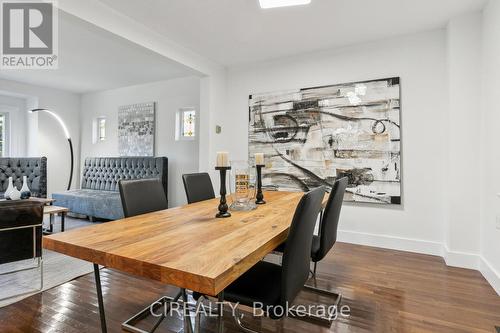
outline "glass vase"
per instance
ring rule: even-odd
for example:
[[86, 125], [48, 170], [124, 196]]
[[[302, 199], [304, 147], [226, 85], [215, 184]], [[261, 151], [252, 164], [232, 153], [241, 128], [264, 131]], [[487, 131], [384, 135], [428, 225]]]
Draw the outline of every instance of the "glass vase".
[[253, 168], [250, 168], [248, 161], [231, 161], [231, 177], [230, 186], [233, 202], [230, 207], [231, 210], [238, 211], [247, 211], [257, 208], [254, 202], [256, 192], [255, 191], [255, 177], [251, 177], [254, 172]]

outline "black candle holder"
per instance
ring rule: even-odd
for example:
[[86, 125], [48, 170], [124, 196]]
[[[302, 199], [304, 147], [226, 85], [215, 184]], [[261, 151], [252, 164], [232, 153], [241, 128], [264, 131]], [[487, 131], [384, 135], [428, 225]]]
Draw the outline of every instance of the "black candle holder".
[[228, 207], [226, 199], [226, 172], [232, 168], [229, 166], [227, 167], [217, 167], [214, 169], [219, 170], [220, 174], [220, 203], [218, 207], [219, 212], [216, 215], [217, 218], [226, 218], [231, 216], [231, 212], [228, 212]]
[[266, 165], [256, 165], [257, 173], [257, 188], [256, 201], [255, 203], [260, 205], [265, 203], [267, 202], [263, 200], [264, 198], [264, 196], [262, 190], [262, 168]]

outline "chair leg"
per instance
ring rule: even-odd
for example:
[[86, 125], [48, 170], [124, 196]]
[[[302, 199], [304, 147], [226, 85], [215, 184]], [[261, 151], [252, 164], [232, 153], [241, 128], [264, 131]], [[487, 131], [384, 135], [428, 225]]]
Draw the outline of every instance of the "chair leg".
[[194, 333], [199, 333], [201, 330], [201, 313], [200, 309], [203, 304], [202, 303], [204, 297], [202, 294], [197, 301], [195, 309], [195, 318]]
[[[342, 297], [342, 295], [328, 290], [308, 285], [304, 285], [304, 289], [325, 295], [334, 298], [335, 300], [332, 305], [336, 307], [337, 311], [338, 311]], [[330, 324], [332, 323], [334, 319], [333, 315], [326, 317], [319, 316], [315, 314], [301, 312], [292, 307], [289, 312], [295, 317], [301, 317], [308, 318], [316, 320]]]
[[31, 270], [39, 269], [40, 271], [40, 287], [30, 291], [24, 292], [6, 297], [4, 297], [0, 298], [0, 301], [6, 300], [11, 298], [16, 297], [33, 294], [37, 292], [39, 292], [43, 291], [44, 282], [43, 277], [43, 258], [38, 256], [37, 261], [37, 265], [33, 267], [20, 269], [3, 273], [0, 274], [0, 276], [4, 275], [8, 275], [20, 272]]
[[187, 293], [185, 289], [182, 289], [183, 310], [184, 322], [184, 331], [190, 333], [194, 332], [193, 327], [191, 321], [191, 317], [189, 307], [188, 297]]
[[164, 311], [151, 330], [144, 330], [134, 326], [139, 322], [150, 316], [151, 316], [151, 310], [166, 306], [168, 311], [170, 308], [171, 304], [178, 302], [182, 295], [182, 290], [179, 290], [175, 297], [164, 296], [153, 303], [139, 312], [129, 319], [122, 323], [122, 329], [129, 332], [140, 333], [152, 333], [155, 331], [165, 318]]
[[317, 264], [318, 263], [314, 262], [313, 269], [310, 269], [310, 272], [311, 278], [316, 279], [316, 272]]
[[240, 311], [236, 308], [234, 313], [233, 314], [233, 318], [236, 324], [243, 332], [250, 333], [261, 333], [245, 326], [244, 325], [241, 320], [243, 316], [241, 315]]
[[219, 305], [218, 309], [217, 326], [217, 332], [219, 333], [223, 333], [224, 329], [223, 315], [224, 311], [224, 291], [221, 291], [218, 295], [218, 301]]

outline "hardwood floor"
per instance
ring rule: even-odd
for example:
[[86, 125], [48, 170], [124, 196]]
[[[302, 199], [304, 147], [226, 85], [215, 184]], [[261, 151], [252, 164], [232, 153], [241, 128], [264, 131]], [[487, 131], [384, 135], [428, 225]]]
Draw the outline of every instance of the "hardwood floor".
[[[495, 332], [495, 325], [500, 326], [500, 298], [478, 271], [447, 267], [439, 257], [339, 243], [324, 261], [319, 264], [317, 286], [343, 293], [343, 304], [351, 308], [351, 317], [337, 319], [329, 329], [321, 325], [292, 318], [276, 321], [268, 319], [243, 319], [253, 328], [268, 332], [454, 332]], [[0, 308], [0, 332], [99, 332], [99, 320], [93, 273], [4, 308]], [[109, 332], [121, 332], [120, 324], [141, 309], [164, 294], [174, 295], [177, 289], [147, 280], [134, 277], [104, 268], [101, 274]], [[168, 318], [156, 332], [182, 332], [182, 321], [177, 318]], [[212, 331], [215, 327], [215, 320], [207, 319], [202, 321], [204, 331]], [[229, 317], [225, 317], [226, 332], [239, 332]], [[308, 292], [301, 294], [298, 302], [316, 300], [316, 296]], [[144, 327], [151, 323], [145, 321]]]

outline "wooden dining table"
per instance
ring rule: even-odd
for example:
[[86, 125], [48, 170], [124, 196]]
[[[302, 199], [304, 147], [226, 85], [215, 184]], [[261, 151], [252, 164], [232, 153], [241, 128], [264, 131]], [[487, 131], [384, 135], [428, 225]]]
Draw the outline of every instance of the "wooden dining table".
[[[286, 240], [292, 219], [297, 205], [303, 194], [299, 192], [264, 191], [266, 203], [250, 211], [231, 211], [232, 216], [227, 218], [216, 218], [219, 199], [209, 200], [69, 231], [44, 237], [43, 242], [44, 248], [93, 263], [98, 297], [102, 331], [106, 332], [105, 314], [100, 283], [99, 265], [182, 288], [222, 299], [224, 289]], [[328, 198], [325, 194], [324, 205]], [[218, 328], [222, 328], [222, 320]]]

